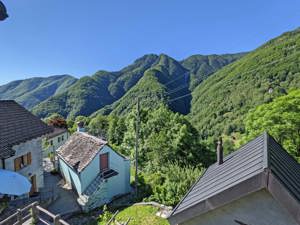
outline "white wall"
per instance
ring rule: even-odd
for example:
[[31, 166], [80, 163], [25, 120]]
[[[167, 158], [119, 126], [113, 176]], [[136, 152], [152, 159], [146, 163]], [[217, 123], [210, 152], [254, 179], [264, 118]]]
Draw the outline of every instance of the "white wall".
[[[49, 146], [48, 147], [43, 149], [43, 157], [48, 157], [48, 155], [50, 152], [54, 152], [62, 145], [66, 142], [69, 137], [69, 133], [68, 132], [64, 132], [66, 133], [63, 133], [59, 135], [52, 138], [47, 139], [47, 140], [49, 144]], [[51, 147], [50, 143], [52, 140], [53, 144]], [[61, 141], [59, 142], [58, 143], [58, 139], [59, 137]], [[62, 137], [64, 137], [64, 139], [62, 142]]]
[[31, 151], [31, 157], [32, 159], [31, 164], [23, 168], [18, 171], [16, 171], [29, 179], [30, 179], [31, 176], [36, 175], [36, 182], [37, 188], [40, 188], [44, 186], [43, 168], [42, 163], [42, 138], [37, 138], [18, 145], [13, 146], [13, 150], [15, 151], [15, 155], [5, 160], [5, 169], [8, 170], [14, 171], [14, 159], [21, 156], [26, 154]]
[[283, 208], [281, 206], [266, 190], [264, 190], [251, 194], [243, 198], [233, 202], [227, 205], [202, 215], [180, 225], [218, 225], [222, 224], [227, 225], [239, 225], [233, 220], [237, 220], [246, 224], [253, 225], [298, 225], [292, 218], [290, 214]]

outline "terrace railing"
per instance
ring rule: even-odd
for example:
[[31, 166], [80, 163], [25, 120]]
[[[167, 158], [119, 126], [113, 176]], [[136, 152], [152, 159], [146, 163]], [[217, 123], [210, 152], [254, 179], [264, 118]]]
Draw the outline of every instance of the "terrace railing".
[[11, 215], [7, 218], [0, 222], [0, 225], [21, 225], [28, 221], [32, 220], [31, 224], [39, 224], [41, 223], [47, 225], [69, 225], [67, 222], [62, 219], [61, 219], [60, 215], [55, 215], [38, 205], [38, 201], [33, 203], [27, 206], [22, 209], [18, 209], [17, 212]]

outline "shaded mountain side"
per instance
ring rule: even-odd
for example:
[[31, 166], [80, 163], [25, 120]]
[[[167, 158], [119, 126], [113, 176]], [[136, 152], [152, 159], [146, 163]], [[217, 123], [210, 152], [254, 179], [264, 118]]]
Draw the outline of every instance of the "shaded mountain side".
[[45, 77], [37, 77], [23, 80], [19, 80], [11, 82], [5, 85], [0, 86], [0, 99], [3, 100], [8, 99], [16, 101], [28, 109], [32, 109], [32, 107], [54, 95], [59, 94], [63, 92], [75, 83], [77, 79], [71, 76], [67, 75], [59, 75], [55, 76]]
[[300, 29], [294, 31], [285, 33], [277, 38], [271, 40], [242, 58], [218, 71], [203, 82], [193, 91], [193, 97], [191, 111], [189, 116], [192, 122], [198, 129], [204, 138], [215, 135], [220, 135], [221, 133], [230, 134], [234, 132], [244, 132], [243, 121], [249, 110], [263, 103], [270, 102], [275, 97], [286, 94], [290, 88], [300, 88]]
[[192, 91], [196, 87], [203, 81], [207, 78], [212, 74], [221, 68], [239, 59], [248, 53], [237, 53], [235, 54], [211, 55], [194, 55], [187, 58], [182, 61], [181, 62], [181, 63], [184, 67], [190, 71], [190, 88]]
[[[171, 99], [190, 93], [188, 88], [189, 84], [189, 71], [182, 67], [180, 63], [166, 55], [163, 54], [159, 56], [158, 63], [154, 66], [147, 70], [141, 80], [120, 99], [112, 104], [101, 109], [94, 113], [93, 116], [99, 114], [105, 115], [109, 114], [120, 115], [124, 115], [131, 111], [133, 107], [135, 107], [137, 101], [137, 97], [139, 97], [142, 104], [148, 106], [146, 107], [154, 108], [162, 103], [167, 103], [172, 110], [185, 114], [189, 111], [190, 107], [189, 105], [190, 99], [187, 98], [172, 102], [167, 102]], [[175, 91], [179, 88], [180, 86], [180, 91]]]

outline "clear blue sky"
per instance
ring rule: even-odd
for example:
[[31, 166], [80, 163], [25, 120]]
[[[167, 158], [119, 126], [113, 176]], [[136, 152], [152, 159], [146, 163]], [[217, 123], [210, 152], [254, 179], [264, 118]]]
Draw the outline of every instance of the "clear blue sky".
[[300, 1], [294, 0], [253, 0], [249, 1], [233, 0], [94, 0], [75, 1], [71, 0], [1, 0], [6, 4], [10, 17], [5, 21], [0, 23], [0, 84], [13, 80], [36, 76], [46, 76], [58, 74], [69, 74], [79, 77], [85, 75], [90, 75], [100, 69], [111, 70], [117, 70], [127, 65], [137, 58], [149, 53], [165, 53], [176, 59], [182, 59], [193, 54], [211, 54], [232, 53], [252, 50], [271, 38], [275, 37], [286, 31], [294, 29], [300, 26]]

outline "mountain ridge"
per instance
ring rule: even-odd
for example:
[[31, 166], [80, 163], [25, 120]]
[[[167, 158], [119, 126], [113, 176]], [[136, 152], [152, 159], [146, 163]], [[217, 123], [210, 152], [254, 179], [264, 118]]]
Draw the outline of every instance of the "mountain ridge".
[[[198, 80], [197, 76], [208, 76], [218, 69], [242, 57], [244, 53], [238, 54], [212, 55], [206, 57], [211, 58], [212, 63], [208, 63], [206, 58], [202, 54], [200, 58], [196, 55], [191, 56], [196, 63], [193, 65], [188, 64], [188, 58], [180, 61], [174, 59], [165, 54], [147, 54], [137, 59], [131, 64], [118, 71], [110, 71], [100, 70], [90, 76], [85, 76], [78, 79], [69, 75], [62, 75], [50, 76], [45, 78], [37, 77], [10, 82], [7, 84], [0, 86], [0, 99], [14, 99], [40, 117], [45, 117], [56, 111], [66, 117], [73, 117], [79, 115], [89, 115], [106, 107], [107, 108], [120, 99], [132, 88], [133, 88], [149, 69], [155, 69], [164, 75], [160, 83], [165, 84], [176, 78], [173, 76], [179, 76], [192, 70], [196, 72], [192, 76], [197, 78], [197, 82], [204, 80], [202, 78]], [[187, 87], [183, 87], [180, 93], [190, 93], [190, 80], [185, 80], [178, 78], [183, 83], [176, 82], [170, 83], [167, 89], [171, 90], [179, 86], [188, 82]], [[175, 102], [171, 108], [176, 111], [186, 114], [189, 110], [180, 108], [187, 107], [182, 103]], [[67, 80], [65, 84], [62, 81], [50, 83], [59, 78]], [[210, 69], [197, 68], [202, 66]], [[201, 73], [197, 73], [200, 69]], [[174, 94], [168, 97], [174, 96]]]

